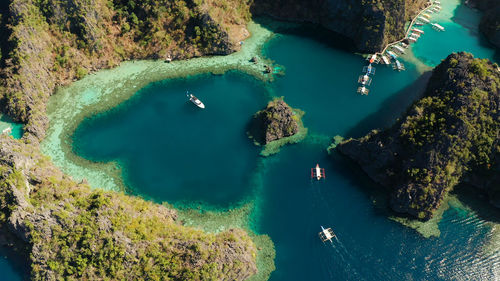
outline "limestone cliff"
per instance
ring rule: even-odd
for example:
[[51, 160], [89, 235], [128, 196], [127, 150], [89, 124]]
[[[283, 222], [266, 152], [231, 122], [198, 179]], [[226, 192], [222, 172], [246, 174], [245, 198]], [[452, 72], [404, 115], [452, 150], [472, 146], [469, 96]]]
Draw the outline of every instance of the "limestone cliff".
[[467, 0], [466, 3], [471, 7], [476, 8], [484, 12], [483, 16], [481, 20], [479, 28], [480, 30], [490, 42], [498, 48], [500, 48], [500, 1], [494, 0]]
[[32, 280], [237, 280], [244, 280], [257, 272], [256, 263], [257, 248], [244, 230], [234, 229], [217, 234], [208, 234], [196, 229], [183, 226], [177, 220], [176, 212], [163, 206], [115, 192], [93, 191], [84, 183], [77, 184], [51, 165], [48, 159], [40, 155], [36, 147], [2, 135], [0, 139], [0, 229], [4, 235], [6, 231], [26, 244], [29, 250]]
[[429, 219], [433, 211], [439, 207], [445, 194], [460, 182], [469, 182], [488, 190], [498, 201], [498, 181], [500, 142], [500, 73], [497, 66], [486, 60], [474, 59], [471, 54], [460, 53], [451, 55], [435, 68], [427, 86], [424, 97], [412, 105], [405, 115], [391, 128], [381, 131], [374, 131], [360, 139], [351, 139], [337, 146], [340, 152], [357, 162], [366, 173], [375, 181], [389, 189], [391, 207], [397, 212], [406, 213], [421, 219]]
[[260, 144], [264, 145], [277, 140], [294, 135], [299, 132], [299, 126], [298, 121], [299, 119], [293, 111], [291, 107], [280, 98], [269, 102], [266, 108], [256, 113], [253, 117], [250, 127], [249, 133], [254, 140]]
[[305, 0], [279, 0], [275, 1], [265, 0], [255, 0], [252, 9], [254, 14], [261, 14], [270, 15], [280, 19], [295, 21], [304, 21], [318, 24], [332, 31], [343, 35], [351, 39], [358, 50], [366, 52], [374, 52], [379, 51], [388, 43], [400, 39], [404, 34], [405, 23], [411, 19], [429, 1], [425, 0], [316, 0], [309, 1]]

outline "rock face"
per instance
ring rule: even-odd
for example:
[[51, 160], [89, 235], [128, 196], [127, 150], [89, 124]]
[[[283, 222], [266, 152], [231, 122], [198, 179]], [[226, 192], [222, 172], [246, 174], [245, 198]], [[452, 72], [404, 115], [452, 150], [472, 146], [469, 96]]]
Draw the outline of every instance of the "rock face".
[[298, 122], [298, 118], [294, 113], [289, 105], [287, 104], [280, 98], [269, 102], [266, 108], [256, 113], [250, 125], [249, 133], [254, 140], [261, 144], [267, 144], [270, 142], [291, 136], [297, 133], [299, 129]]
[[304, 21], [318, 24], [330, 30], [343, 35], [349, 38], [354, 42], [357, 49], [366, 52], [374, 52], [379, 51], [388, 43], [400, 39], [404, 34], [404, 28], [406, 21], [410, 20], [429, 1], [425, 0], [393, 0], [389, 1], [377, 0], [366, 1], [358, 0], [279, 0], [275, 1], [269, 0], [254, 0], [253, 13], [270, 15], [276, 18], [295, 21]]
[[480, 30], [490, 42], [498, 48], [500, 48], [500, 2], [496, 0], [469, 0], [465, 2], [471, 7], [476, 8], [484, 12], [484, 14], [481, 20], [479, 27]]
[[461, 181], [471, 183], [488, 191], [495, 202], [499, 202], [498, 181], [500, 142], [500, 87], [500, 73], [495, 65], [486, 60], [474, 59], [471, 54], [460, 53], [451, 55], [435, 68], [428, 84], [424, 97], [412, 105], [405, 115], [392, 128], [382, 131], [374, 131], [360, 139], [351, 139], [337, 146], [340, 152], [357, 162], [361, 167], [373, 180], [389, 189], [392, 209], [400, 213], [406, 213], [421, 219], [427, 219], [431, 217], [434, 210], [439, 207], [445, 194]]
[[137, 198], [114, 192], [94, 191], [84, 184], [77, 184], [53, 167], [49, 161], [38, 152], [35, 146], [1, 135], [0, 140], [0, 231], [16, 237], [28, 246], [32, 280], [223, 280], [244, 280], [256, 273], [256, 247], [248, 235], [241, 229], [233, 229], [216, 234], [208, 234], [196, 229], [183, 226], [178, 222], [176, 212], [163, 206]]

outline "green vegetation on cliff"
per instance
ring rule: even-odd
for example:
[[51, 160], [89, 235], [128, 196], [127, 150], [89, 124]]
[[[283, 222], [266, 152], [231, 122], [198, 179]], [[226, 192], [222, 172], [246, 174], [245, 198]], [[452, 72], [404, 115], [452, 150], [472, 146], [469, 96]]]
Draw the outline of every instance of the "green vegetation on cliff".
[[469, 54], [462, 53], [451, 55], [434, 70], [424, 97], [413, 104], [404, 117], [391, 128], [381, 132], [375, 131], [360, 140], [349, 140], [338, 147], [341, 152], [354, 159], [374, 180], [391, 189], [391, 207], [398, 212], [408, 213], [421, 219], [428, 219], [441, 203], [444, 195], [460, 182], [479, 171], [495, 170], [499, 164], [496, 157], [499, 150], [500, 139], [500, 74], [497, 66], [487, 60], [475, 59]]
[[26, 124], [27, 137], [43, 138], [48, 123], [45, 113], [45, 104], [57, 85], [66, 84], [98, 69], [112, 67], [125, 60], [151, 58], [164, 58], [181, 59], [210, 54], [228, 54], [240, 48], [238, 42], [249, 35], [245, 27], [246, 23], [249, 19], [249, 3], [244, 0], [229, 0], [218, 2], [208, 0], [186, 1], [159, 0], [137, 1], [105, 0], [72, 0], [68, 1], [48, 0], [11, 0], [8, 12], [4, 11], [2, 15], [3, 24], [8, 23], [10, 36], [7, 43], [2, 40], [2, 55], [9, 54], [5, 59], [5, 66], [0, 72], [0, 91], [0, 100], [5, 106], [4, 111], [16, 120]]
[[305, 113], [300, 110], [291, 108], [288, 104], [284, 102], [283, 97], [279, 98], [276, 98], [269, 102], [265, 108], [255, 113], [249, 127], [248, 135], [252, 138], [257, 145], [265, 145], [264, 149], [261, 153], [262, 156], [267, 156], [279, 152], [280, 148], [286, 144], [299, 142], [306, 137], [307, 131], [302, 122], [302, 117]]
[[246, 23], [249, 19], [249, 2], [244, 0], [227, 0], [223, 1], [197, 0], [176, 1], [170, 0], [125, 1], [119, 0], [11, 0], [0, 4], [0, 30], [4, 36], [0, 40], [0, 102], [3, 111], [16, 120], [26, 124], [24, 139], [14, 140], [6, 136], [0, 137], [0, 234], [20, 240], [28, 247], [32, 280], [245, 280], [256, 273], [257, 249], [250, 237], [242, 229], [232, 229], [215, 234], [184, 226], [177, 219], [176, 212], [166, 207], [120, 193], [92, 190], [84, 183], [77, 184], [54, 167], [50, 160], [40, 154], [38, 144], [44, 137], [48, 124], [45, 105], [57, 86], [69, 83], [99, 69], [112, 67], [125, 60], [153, 58], [181, 59], [210, 54], [228, 54], [239, 49], [238, 42], [247, 37]]
[[36, 148], [2, 135], [0, 139], [0, 222], [2, 229], [9, 229], [13, 235], [25, 241], [31, 248], [32, 280], [57, 280], [62, 279], [109, 280], [244, 280], [257, 272], [256, 263], [257, 250], [251, 239], [243, 230], [233, 229], [215, 234], [208, 234], [200, 230], [183, 226], [178, 222], [176, 212], [163, 206], [115, 192], [93, 191], [84, 183], [77, 184], [53, 167], [48, 159], [38, 153]]

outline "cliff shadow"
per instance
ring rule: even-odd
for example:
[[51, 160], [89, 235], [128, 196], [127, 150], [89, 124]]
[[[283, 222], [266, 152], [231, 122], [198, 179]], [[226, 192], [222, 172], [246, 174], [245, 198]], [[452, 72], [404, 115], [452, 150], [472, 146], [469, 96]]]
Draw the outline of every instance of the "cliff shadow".
[[253, 18], [253, 21], [276, 33], [299, 36], [305, 38], [314, 40], [329, 47], [346, 51], [352, 53], [357, 51], [354, 41], [347, 37], [316, 24], [308, 22], [296, 22], [288, 20], [285, 20], [269, 16], [259, 16]]
[[[3, 262], [6, 262], [12, 271], [12, 273], [6, 272], [1, 273], [5, 274], [0, 277], [1, 280], [11, 280], [11, 278], [15, 278], [12, 280], [30, 280], [30, 276], [31, 268], [30, 258], [29, 254], [31, 251], [28, 246], [4, 229], [7, 226], [3, 225], [0, 225], [0, 259], [3, 259]], [[6, 267], [3, 264], [2, 267]]]
[[432, 70], [424, 73], [414, 82], [390, 97], [383, 101], [379, 109], [374, 113], [369, 115], [348, 131], [345, 136], [347, 138], [351, 137], [356, 138], [362, 137], [374, 129], [383, 129], [391, 127], [396, 120], [402, 116], [415, 101], [423, 96], [432, 72]]
[[362, 192], [362, 193], [371, 203], [373, 212], [376, 216], [380, 216], [385, 218], [397, 214], [389, 208], [389, 190], [371, 179], [366, 174], [357, 163], [341, 154], [337, 151], [332, 151], [331, 155], [328, 156], [330, 162], [334, 169], [344, 176], [345, 180]]
[[483, 220], [496, 223], [500, 223], [500, 209], [492, 205], [489, 201], [488, 195], [486, 192], [472, 186], [465, 184], [460, 184], [455, 187], [451, 193], [457, 197], [461, 203], [468, 207]]

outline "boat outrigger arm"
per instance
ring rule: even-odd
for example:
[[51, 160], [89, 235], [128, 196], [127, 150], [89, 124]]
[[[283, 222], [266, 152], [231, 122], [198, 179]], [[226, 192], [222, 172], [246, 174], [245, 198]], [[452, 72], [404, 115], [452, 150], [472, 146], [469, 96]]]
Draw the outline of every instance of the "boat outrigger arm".
[[312, 179], [315, 178], [319, 181], [322, 178], [326, 178], [325, 173], [325, 172], [324, 168], [320, 168], [318, 163], [315, 168], [311, 168], [311, 177]]
[[332, 229], [330, 228], [325, 229], [322, 225], [321, 228], [321, 232], [319, 232], [319, 236], [323, 243], [327, 241], [332, 242], [332, 239], [336, 237], [336, 236]]

